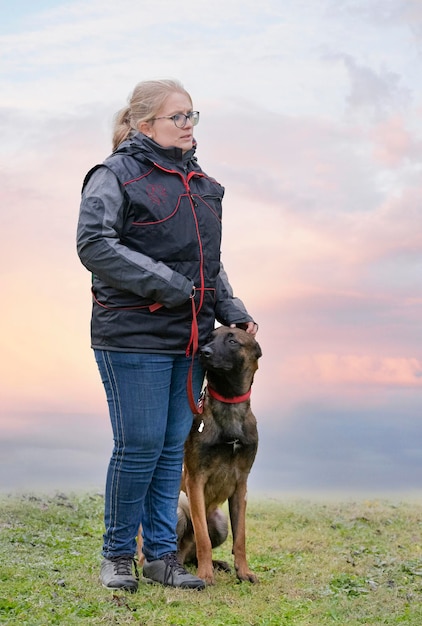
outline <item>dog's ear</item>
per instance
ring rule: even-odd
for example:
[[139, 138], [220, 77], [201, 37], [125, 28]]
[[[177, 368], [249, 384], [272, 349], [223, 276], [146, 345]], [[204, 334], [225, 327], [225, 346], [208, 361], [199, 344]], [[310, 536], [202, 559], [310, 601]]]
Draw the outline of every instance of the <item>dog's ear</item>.
[[262, 355], [262, 351], [260, 346], [258, 342], [255, 341], [255, 353], [256, 359], [259, 359]]

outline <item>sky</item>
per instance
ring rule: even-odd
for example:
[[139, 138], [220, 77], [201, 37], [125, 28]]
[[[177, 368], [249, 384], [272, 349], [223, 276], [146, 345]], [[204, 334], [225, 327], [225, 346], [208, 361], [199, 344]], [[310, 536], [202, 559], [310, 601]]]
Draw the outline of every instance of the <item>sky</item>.
[[201, 168], [225, 185], [222, 258], [234, 289], [259, 324], [258, 340], [264, 353], [253, 386], [252, 407], [259, 423], [260, 447], [248, 484], [252, 493], [299, 497], [354, 497], [420, 497], [422, 484], [422, 206], [422, 3], [417, 0], [223, 0], [176, 3], [172, 0], [14, 1], [0, 1], [0, 123], [1, 307], [0, 492], [102, 489], [112, 441], [104, 393], [90, 347], [90, 277], [75, 253], [75, 234], [82, 182], [87, 170], [110, 154], [112, 119], [141, 79], [177, 78], [185, 85], [202, 117], [195, 131]]

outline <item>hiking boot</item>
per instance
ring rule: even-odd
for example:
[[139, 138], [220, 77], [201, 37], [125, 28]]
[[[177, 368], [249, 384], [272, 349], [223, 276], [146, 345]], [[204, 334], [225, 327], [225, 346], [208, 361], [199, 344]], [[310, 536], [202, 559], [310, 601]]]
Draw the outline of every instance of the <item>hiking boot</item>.
[[205, 588], [205, 582], [201, 579], [189, 573], [178, 561], [175, 553], [169, 553], [159, 559], [148, 562], [145, 558], [143, 569], [143, 574], [148, 582], [157, 582], [166, 586], [177, 587], [188, 589], [192, 589], [201, 590]]
[[[110, 558], [111, 559], [104, 558], [101, 565], [100, 578], [102, 585], [107, 588], [116, 589], [121, 589], [133, 592], [137, 592], [139, 576], [135, 560], [132, 556], [123, 555]], [[134, 566], [135, 572], [135, 577], [132, 572], [132, 566]]]

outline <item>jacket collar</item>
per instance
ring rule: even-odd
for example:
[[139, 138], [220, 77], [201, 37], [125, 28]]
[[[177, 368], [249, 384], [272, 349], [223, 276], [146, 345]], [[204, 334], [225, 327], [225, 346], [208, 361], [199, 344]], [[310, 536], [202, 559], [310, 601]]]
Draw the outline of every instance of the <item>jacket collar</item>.
[[153, 163], [172, 165], [171, 166], [177, 165], [184, 169], [191, 160], [196, 160], [194, 157], [196, 150], [196, 142], [194, 139], [194, 144], [191, 150], [183, 153], [181, 149], [176, 147], [170, 147], [166, 148], [161, 146], [153, 140], [140, 133], [134, 131], [132, 135], [119, 146], [115, 152], [128, 154], [135, 157], [139, 154]]

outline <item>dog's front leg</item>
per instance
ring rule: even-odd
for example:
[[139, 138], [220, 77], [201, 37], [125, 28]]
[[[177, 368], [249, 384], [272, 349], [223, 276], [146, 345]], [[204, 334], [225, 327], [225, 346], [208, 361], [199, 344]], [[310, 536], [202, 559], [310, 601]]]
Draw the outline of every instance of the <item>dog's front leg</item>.
[[198, 564], [197, 575], [209, 585], [214, 584], [214, 572], [212, 560], [212, 547], [208, 529], [204, 496], [204, 486], [202, 481], [196, 481], [187, 476], [185, 482], [189, 503], [192, 523], [194, 531]]
[[246, 481], [238, 484], [235, 492], [229, 499], [229, 508], [232, 531], [233, 539], [233, 547], [234, 563], [237, 576], [241, 581], [248, 581], [252, 583], [258, 582], [258, 578], [249, 568], [246, 557], [246, 530], [245, 526], [246, 514], [246, 506], [247, 488]]

